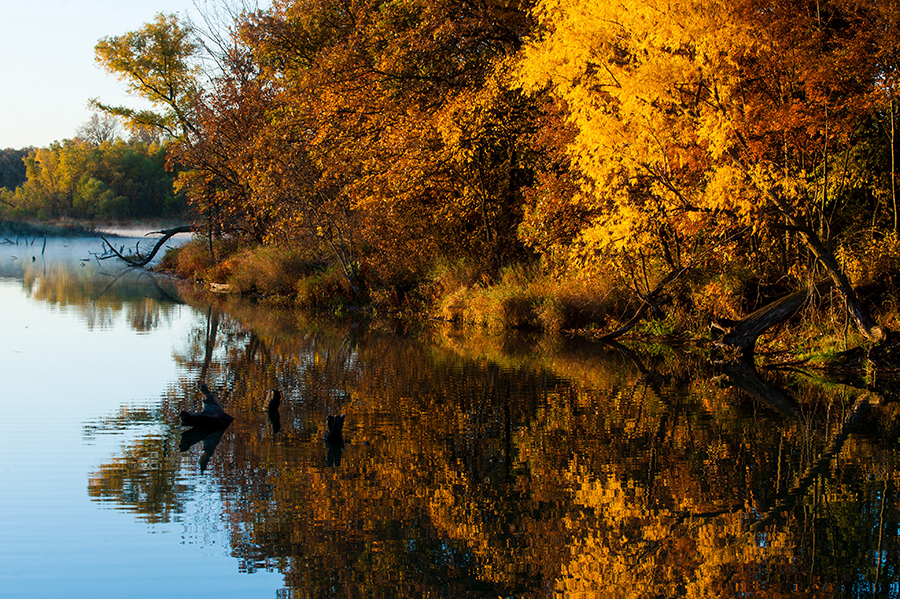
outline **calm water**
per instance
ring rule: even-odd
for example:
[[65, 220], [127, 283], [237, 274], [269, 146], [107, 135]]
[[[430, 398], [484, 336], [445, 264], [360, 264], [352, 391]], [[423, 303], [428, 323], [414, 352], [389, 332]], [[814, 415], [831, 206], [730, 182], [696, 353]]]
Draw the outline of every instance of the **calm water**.
[[[888, 383], [867, 392], [802, 371], [723, 370], [665, 348], [626, 348], [505, 338], [481, 339], [442, 329], [410, 337], [376, 326], [328, 323], [221, 298], [215, 302], [164, 280], [93, 258], [98, 240], [51, 240], [42, 255], [40, 239], [34, 246], [0, 244], [0, 597], [649, 597], [750, 595], [900, 596], [897, 451], [900, 414]], [[206, 382], [235, 421], [226, 429], [190, 438], [177, 413], [201, 410], [200, 381]], [[326, 415], [346, 414], [343, 444], [324, 442]], [[270, 388], [283, 394], [277, 416], [264, 410]]]

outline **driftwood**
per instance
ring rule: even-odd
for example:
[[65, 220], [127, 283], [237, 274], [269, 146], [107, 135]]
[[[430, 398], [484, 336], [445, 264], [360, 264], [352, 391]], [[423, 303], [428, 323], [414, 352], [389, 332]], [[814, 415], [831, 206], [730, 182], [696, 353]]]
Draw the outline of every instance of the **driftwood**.
[[721, 318], [712, 325], [724, 334], [716, 344], [720, 347], [737, 350], [744, 359], [752, 358], [756, 341], [760, 335], [771, 328], [785, 321], [795, 314], [802, 308], [813, 293], [822, 293], [832, 285], [831, 279], [824, 279], [815, 284], [812, 288], [797, 291], [781, 298], [757, 310], [738, 322]]
[[200, 383], [200, 390], [204, 395], [203, 404], [204, 408], [202, 412], [198, 413], [193, 413], [185, 411], [180, 411], [180, 420], [184, 426], [213, 428], [225, 426], [233, 421], [233, 417], [226, 413], [210, 391], [205, 383]]
[[146, 266], [156, 255], [165, 243], [167, 241], [176, 234], [194, 232], [193, 225], [184, 225], [158, 231], [154, 231], [146, 234], [162, 234], [163, 236], [157, 242], [149, 254], [145, 256], [138, 254], [134, 257], [129, 257], [124, 255], [113, 246], [105, 237], [101, 237], [108, 247], [108, 250], [113, 254], [101, 257], [100, 259], [106, 259], [112, 257], [116, 257], [126, 262], [129, 266], [138, 267]]

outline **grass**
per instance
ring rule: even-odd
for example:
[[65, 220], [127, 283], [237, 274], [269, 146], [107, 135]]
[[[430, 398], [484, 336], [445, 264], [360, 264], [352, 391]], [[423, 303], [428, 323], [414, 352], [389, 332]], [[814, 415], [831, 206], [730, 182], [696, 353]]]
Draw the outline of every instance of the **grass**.
[[604, 319], [621, 298], [615, 290], [599, 281], [557, 278], [543, 272], [535, 265], [515, 265], [504, 270], [497, 281], [493, 283], [477, 276], [471, 267], [464, 262], [453, 266], [444, 266], [432, 276], [433, 289], [438, 290], [432, 308], [434, 316], [446, 321], [479, 326], [495, 331], [511, 328], [532, 328], [557, 333]]

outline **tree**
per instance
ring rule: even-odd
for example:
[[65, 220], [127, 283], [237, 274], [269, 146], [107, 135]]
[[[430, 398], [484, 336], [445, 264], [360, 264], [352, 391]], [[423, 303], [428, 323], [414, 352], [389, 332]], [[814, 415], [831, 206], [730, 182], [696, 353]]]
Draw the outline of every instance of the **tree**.
[[26, 180], [26, 171], [24, 159], [32, 149], [30, 148], [18, 149], [6, 148], [0, 152], [0, 188], [14, 189]]
[[817, 229], [830, 199], [826, 196], [827, 180], [816, 176], [816, 167], [853, 145], [860, 118], [868, 112], [878, 71], [868, 52], [878, 32], [867, 26], [867, 4], [844, 1], [793, 4], [756, 1], [695, 3], [688, 0], [610, 3], [587, 0], [564, 2], [542, 0], [534, 10], [542, 28], [524, 51], [518, 69], [519, 81], [527, 91], [548, 90], [565, 103], [576, 134], [568, 152], [574, 166], [583, 177], [581, 190], [573, 202], [587, 207], [594, 216], [580, 231], [578, 243], [588, 250], [638, 251], [653, 246], [666, 253], [671, 239], [718, 239], [737, 226], [795, 232], [841, 290], [860, 330], [872, 340], [882, 335], [864, 310], [830, 250], [827, 223]]
[[[315, 181], [315, 193], [293, 193], [293, 203], [302, 215], [313, 216], [313, 229], [337, 231], [335, 223], [342, 223], [342, 244], [353, 237], [368, 249], [366, 259], [376, 272], [398, 284], [422, 273], [439, 256], [476, 258], [494, 272], [522, 251], [516, 236], [522, 188], [528, 183], [526, 142], [529, 129], [529, 100], [506, 85], [501, 61], [517, 50], [527, 26], [527, 14], [515, 4], [499, 1], [475, 4], [459, 1], [432, 3], [410, 0], [386, 4], [367, 0], [348, 3], [325, 0], [312, 3], [278, 3], [272, 12], [254, 16], [242, 31], [267, 80], [278, 91], [269, 114], [274, 132], [297, 151], [279, 151], [279, 157], [297, 159], [295, 166], [280, 160], [283, 168], [305, 173]], [[300, 179], [282, 176], [279, 185]], [[273, 148], [275, 134], [266, 142]]]
[[82, 140], [77, 139], [55, 142], [48, 147], [31, 151], [24, 161], [26, 169], [26, 181], [17, 189], [13, 198], [15, 206], [28, 214], [52, 218], [64, 217], [83, 218], [136, 218], [170, 216], [182, 213], [184, 208], [173, 192], [173, 176], [165, 171], [165, 151], [159, 145], [129, 144], [120, 140], [114, 143], [104, 142], [98, 146]]
[[102, 38], [95, 46], [96, 60], [103, 68], [119, 77], [126, 84], [128, 91], [147, 100], [160, 111], [138, 110], [122, 106], [109, 106], [96, 99], [91, 104], [108, 113], [121, 117], [128, 123], [136, 127], [148, 126], [161, 130], [173, 137], [188, 137], [194, 132], [193, 103], [199, 91], [198, 77], [199, 69], [194, 63], [200, 48], [199, 44], [193, 39], [190, 27], [182, 24], [175, 15], [158, 14], [153, 22], [145, 24], [141, 29], [118, 36]]

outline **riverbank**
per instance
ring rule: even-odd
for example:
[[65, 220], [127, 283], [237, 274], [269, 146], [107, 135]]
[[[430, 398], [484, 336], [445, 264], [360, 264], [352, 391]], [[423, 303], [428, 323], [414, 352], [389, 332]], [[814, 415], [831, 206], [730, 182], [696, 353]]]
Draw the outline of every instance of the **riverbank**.
[[[207, 240], [185, 238], [183, 245], [163, 256], [154, 269], [201, 286], [213, 292], [245, 296], [258, 303], [297, 308], [319, 315], [414, 322], [441, 322], [463, 329], [496, 336], [511, 331], [522, 331], [548, 338], [575, 337], [593, 340], [614, 338], [650, 345], [692, 345], [711, 355], [715, 353], [714, 325], [721, 319], [739, 319], [791, 290], [789, 285], [762, 285], [760, 281], [727, 272], [691, 272], [669, 285], [650, 305], [620, 277], [569, 278], [545, 271], [538, 263], [512, 265], [491, 278], [477, 265], [463, 261], [437, 264], [426, 276], [405, 285], [389, 285], [362, 269], [364, 284], [354, 289], [341, 269], [288, 246], [266, 246], [248, 249], [217, 242], [211, 250]], [[813, 296], [794, 317], [760, 337], [756, 351], [768, 362], [797, 362], [844, 371], [864, 372], [876, 362], [882, 372], [900, 371], [900, 359], [891, 339], [877, 351], [852, 325], [839, 294], [833, 289]], [[64, 236], [116, 235], [137, 236], [171, 225], [167, 222], [91, 223], [65, 221], [49, 223], [0, 222], [4, 243], [16, 243], [19, 238], [35, 240], [47, 235]], [[861, 298], [876, 320], [887, 330], [900, 330], [900, 292], [889, 275], [856, 287]]]
[[[388, 286], [371, 277], [361, 289], [353, 289], [339, 268], [316, 261], [289, 247], [239, 249], [218, 243], [210, 254], [208, 242], [196, 239], [165, 255], [157, 269], [200, 284], [211, 291], [248, 297], [255, 301], [339, 317], [440, 322], [477, 333], [498, 336], [510, 331], [525, 331], [548, 338], [577, 337], [592, 340], [615, 338], [650, 345], [690, 345], [716, 360], [714, 324], [721, 319], [739, 319], [793, 290], [788, 284], [766, 285], [749, 277], [743, 279], [732, 272], [691, 272], [667, 286], [650, 308], [641, 309], [645, 299], [614, 277], [568, 278], [547, 272], [536, 263], [513, 265], [492, 278], [471, 263], [440, 264], [414, 284]], [[863, 373], [872, 367], [876, 356], [884, 372], [896, 370], [900, 363], [894, 350], [872, 354], [873, 345], [854, 328], [840, 295], [834, 288], [812, 296], [794, 316], [761, 336], [755, 348], [767, 363], [803, 363], [816, 368], [839, 368]], [[885, 330], [900, 330], [900, 293], [891, 276], [856, 286], [861, 300]]]

